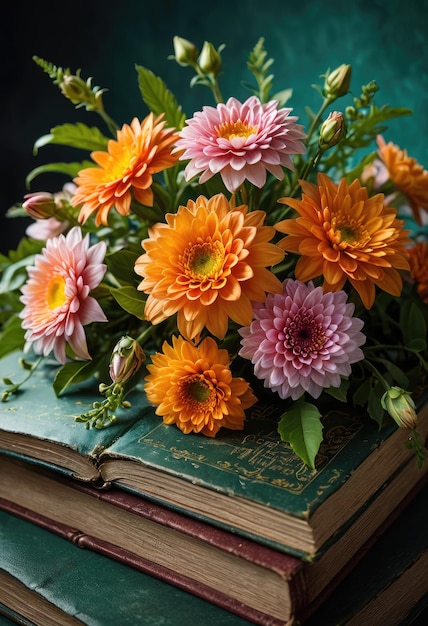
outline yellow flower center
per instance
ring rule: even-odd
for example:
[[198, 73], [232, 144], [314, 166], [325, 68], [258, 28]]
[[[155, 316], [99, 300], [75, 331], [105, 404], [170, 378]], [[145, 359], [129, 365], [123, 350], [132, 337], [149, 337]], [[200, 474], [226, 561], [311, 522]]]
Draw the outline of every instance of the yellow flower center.
[[244, 137], [246, 138], [256, 133], [257, 131], [257, 127], [248, 125], [240, 120], [235, 121], [237, 122], [226, 122], [222, 124], [217, 127], [217, 136], [220, 138], [224, 138], [230, 140], [236, 137]]
[[191, 246], [187, 251], [187, 255], [185, 254], [184, 262], [192, 278], [198, 280], [202, 281], [208, 278], [217, 278], [218, 274], [222, 271], [224, 259], [223, 247], [219, 241], [214, 242], [208, 242]]
[[187, 392], [191, 399], [199, 403], [205, 403], [210, 397], [212, 392], [212, 388], [203, 380], [198, 378], [189, 380], [186, 386], [187, 388]]
[[65, 290], [66, 282], [64, 278], [59, 275], [54, 275], [50, 280], [48, 284], [47, 293], [47, 304], [51, 310], [55, 309], [63, 305], [66, 300]]
[[370, 235], [364, 226], [364, 225], [347, 215], [345, 216], [340, 214], [332, 218], [331, 225], [335, 232], [340, 235], [340, 239], [337, 243], [347, 246], [351, 246], [355, 248], [364, 248], [370, 239]]

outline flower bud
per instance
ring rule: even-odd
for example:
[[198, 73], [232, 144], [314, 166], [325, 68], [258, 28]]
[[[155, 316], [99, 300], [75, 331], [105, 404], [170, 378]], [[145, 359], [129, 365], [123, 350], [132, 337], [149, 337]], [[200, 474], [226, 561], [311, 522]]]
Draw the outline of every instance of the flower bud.
[[381, 405], [400, 427], [409, 428], [415, 428], [417, 423], [417, 417], [415, 405], [410, 393], [401, 388], [393, 385], [388, 391], [384, 393], [381, 399]]
[[93, 96], [92, 91], [85, 81], [77, 75], [64, 75], [62, 81], [59, 86], [63, 95], [69, 99], [74, 104], [85, 103], [92, 100]]
[[59, 84], [60, 89], [64, 96], [68, 98], [77, 108], [84, 106], [89, 110], [103, 112], [104, 108], [102, 100], [102, 96], [105, 90], [97, 87], [91, 87], [91, 77], [86, 82], [81, 78], [78, 70], [75, 76], [68, 73], [63, 74], [62, 78]]
[[56, 204], [54, 195], [48, 192], [35, 192], [24, 195], [24, 201], [22, 205], [27, 214], [36, 219], [44, 219], [52, 216], [55, 214]]
[[337, 68], [326, 76], [324, 86], [324, 95], [330, 99], [334, 99], [346, 95], [349, 91], [351, 79], [351, 71], [352, 69], [350, 65], [343, 64]]
[[140, 368], [145, 359], [145, 355], [143, 350], [138, 342], [128, 336], [123, 336], [118, 342], [113, 350], [109, 368], [110, 377], [113, 382], [124, 383], [134, 375]]
[[331, 113], [321, 126], [319, 140], [319, 148], [324, 151], [338, 144], [346, 134], [346, 126], [343, 114], [336, 111]]
[[211, 43], [205, 41], [198, 61], [199, 67], [207, 74], [211, 74], [215, 76], [219, 73], [222, 64], [220, 55]]
[[196, 62], [199, 55], [199, 51], [193, 43], [183, 38], [174, 35], [173, 42], [175, 55], [175, 59], [177, 63], [183, 66], [194, 66]]

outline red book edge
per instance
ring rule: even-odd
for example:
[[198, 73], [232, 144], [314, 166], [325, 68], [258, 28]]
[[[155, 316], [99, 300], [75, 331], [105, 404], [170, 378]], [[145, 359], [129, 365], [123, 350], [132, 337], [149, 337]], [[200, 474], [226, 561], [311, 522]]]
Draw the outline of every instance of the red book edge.
[[[231, 612], [256, 624], [267, 626], [288, 626], [294, 623], [294, 618], [288, 621], [279, 619], [255, 609], [211, 587], [137, 555], [102, 539], [95, 537], [1, 497], [0, 498], [0, 509], [56, 534], [70, 541], [79, 547], [92, 550], [159, 579]], [[290, 584], [290, 593], [297, 592], [297, 602], [303, 603], [304, 583], [299, 574], [303, 564], [300, 560], [226, 533], [216, 528], [212, 528], [194, 520], [163, 509], [125, 492], [107, 491], [100, 491], [80, 483], [76, 485], [61, 477], [60, 480], [71, 486], [118, 507], [122, 507], [156, 522], [165, 524], [176, 530], [199, 538], [211, 544], [250, 560], [253, 555], [256, 562], [271, 569], [277, 569]]]

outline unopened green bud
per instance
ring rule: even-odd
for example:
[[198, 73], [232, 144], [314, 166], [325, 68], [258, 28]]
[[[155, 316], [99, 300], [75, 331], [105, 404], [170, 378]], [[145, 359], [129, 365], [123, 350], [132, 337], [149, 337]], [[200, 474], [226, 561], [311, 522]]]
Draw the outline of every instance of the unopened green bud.
[[349, 91], [351, 79], [351, 74], [352, 70], [351, 65], [343, 64], [337, 68], [326, 76], [324, 86], [324, 95], [330, 99], [334, 99], [346, 95]]
[[118, 342], [113, 350], [109, 368], [110, 379], [114, 382], [123, 383], [130, 379], [140, 368], [145, 359], [145, 354], [139, 343], [135, 340], [128, 336], [123, 336]]
[[62, 93], [74, 104], [85, 103], [92, 99], [92, 91], [85, 81], [77, 75], [65, 75], [59, 85]]
[[336, 111], [331, 113], [321, 126], [319, 138], [319, 146], [322, 151], [324, 151], [338, 144], [346, 134], [346, 126], [343, 114]]
[[414, 429], [417, 424], [417, 416], [415, 404], [410, 393], [401, 388], [393, 385], [381, 398], [381, 405], [400, 427]]
[[80, 76], [80, 70], [74, 75], [65, 72], [59, 84], [60, 89], [64, 96], [68, 98], [73, 104], [79, 107], [85, 106], [87, 110], [96, 111], [104, 111], [102, 96], [105, 90], [94, 87], [91, 86], [91, 77], [85, 82]]
[[195, 65], [199, 55], [199, 51], [197, 47], [191, 42], [183, 38], [174, 35], [173, 42], [175, 55], [175, 59], [177, 63], [183, 66], [193, 66]]
[[198, 61], [199, 67], [207, 74], [211, 74], [217, 76], [221, 68], [221, 58], [219, 53], [210, 42], [205, 41]]
[[24, 201], [22, 205], [28, 215], [36, 219], [45, 219], [55, 215], [56, 207], [55, 197], [52, 193], [46, 192], [34, 192], [24, 196]]

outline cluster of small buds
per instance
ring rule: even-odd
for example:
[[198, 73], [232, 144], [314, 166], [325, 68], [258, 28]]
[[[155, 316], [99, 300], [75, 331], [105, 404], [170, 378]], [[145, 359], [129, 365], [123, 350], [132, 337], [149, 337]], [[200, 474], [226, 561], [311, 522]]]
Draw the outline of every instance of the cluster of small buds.
[[376, 81], [372, 80], [366, 85], [362, 86], [362, 91], [359, 97], [354, 97], [354, 105], [346, 107], [345, 113], [348, 119], [353, 120], [362, 119], [363, 115], [359, 110], [364, 109], [370, 106], [375, 95], [379, 88]]

